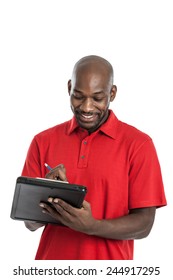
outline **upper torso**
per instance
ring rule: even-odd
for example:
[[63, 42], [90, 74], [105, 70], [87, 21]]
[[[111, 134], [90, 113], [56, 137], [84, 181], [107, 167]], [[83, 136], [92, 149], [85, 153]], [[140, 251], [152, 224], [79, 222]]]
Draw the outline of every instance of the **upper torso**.
[[[90, 135], [84, 130], [78, 127], [74, 118], [70, 121], [47, 130], [36, 135], [31, 145], [22, 175], [34, 177], [45, 177], [47, 171], [43, 163], [47, 162], [50, 166], [54, 167], [63, 162], [66, 169], [68, 181], [72, 183], [81, 184], [87, 187], [86, 201], [90, 202], [93, 216], [97, 219], [113, 219], [122, 216], [127, 215], [130, 209], [135, 208], [154, 206], [160, 206], [165, 204], [165, 200], [159, 164], [157, 157], [151, 138], [135, 128], [119, 121], [111, 111], [108, 121], [99, 129]], [[40, 259], [133, 259], [133, 241], [123, 240], [125, 241], [110, 240], [86, 235], [61, 226], [49, 225], [44, 230], [38, 250], [36, 258]], [[152, 168], [152, 172], [148, 171]]]

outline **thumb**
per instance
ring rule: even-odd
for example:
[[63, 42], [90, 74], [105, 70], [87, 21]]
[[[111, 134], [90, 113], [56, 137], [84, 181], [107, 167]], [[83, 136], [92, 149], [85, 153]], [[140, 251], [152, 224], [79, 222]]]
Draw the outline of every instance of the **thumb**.
[[91, 209], [90, 203], [85, 200], [83, 201], [83, 205], [82, 205], [84, 209], [87, 209], [85, 210], [89, 209], [88, 210]]

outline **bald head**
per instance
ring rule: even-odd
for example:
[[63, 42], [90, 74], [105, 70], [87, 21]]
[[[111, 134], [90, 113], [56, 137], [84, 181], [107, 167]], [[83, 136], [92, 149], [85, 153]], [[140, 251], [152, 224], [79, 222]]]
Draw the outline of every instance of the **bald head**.
[[99, 56], [93, 55], [89, 55], [91, 56], [86, 56], [80, 59], [75, 65], [73, 70], [72, 79], [72, 80], [77, 78], [75, 77], [81, 74], [91, 73], [89, 74], [91, 75], [98, 74], [104, 78], [110, 85], [111, 87], [113, 84], [113, 68], [111, 64], [105, 59]]
[[108, 61], [103, 58], [98, 56], [93, 55], [81, 58], [75, 65], [73, 70], [72, 79], [68, 81], [68, 91], [70, 96], [71, 108], [78, 123], [82, 128], [87, 129], [89, 133], [93, 132], [106, 121], [109, 115], [109, 105], [114, 99], [116, 95], [117, 90], [115, 85], [113, 85], [113, 69], [111, 65]]

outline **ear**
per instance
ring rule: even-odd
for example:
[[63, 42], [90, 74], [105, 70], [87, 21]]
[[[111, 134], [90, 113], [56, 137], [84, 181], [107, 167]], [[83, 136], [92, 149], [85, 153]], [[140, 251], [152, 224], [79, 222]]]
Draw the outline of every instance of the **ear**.
[[70, 96], [71, 88], [71, 80], [69, 80], [68, 83], [68, 92]]
[[111, 89], [110, 98], [111, 103], [115, 98], [116, 97], [117, 89], [116, 85], [113, 85]]

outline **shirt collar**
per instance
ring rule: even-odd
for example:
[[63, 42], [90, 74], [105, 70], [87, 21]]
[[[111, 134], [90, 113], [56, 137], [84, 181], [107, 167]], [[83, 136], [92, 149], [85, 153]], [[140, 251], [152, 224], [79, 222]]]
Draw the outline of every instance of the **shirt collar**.
[[[114, 139], [116, 138], [116, 133], [118, 125], [118, 119], [115, 115], [112, 110], [109, 110], [109, 116], [106, 122], [101, 125], [98, 129], [97, 131], [100, 131], [106, 135]], [[80, 127], [77, 122], [75, 116], [73, 116], [73, 118], [68, 122], [67, 133], [69, 135], [73, 133], [76, 130], [80, 129]]]
[[80, 128], [76, 120], [75, 116], [73, 116], [73, 118], [68, 122], [67, 131], [68, 136], [69, 135], [73, 133], [76, 129]]
[[118, 119], [115, 115], [112, 110], [109, 110], [109, 116], [106, 122], [102, 124], [100, 128], [99, 126], [99, 130], [103, 132], [106, 135], [114, 139], [116, 138], [116, 134], [118, 125]]

